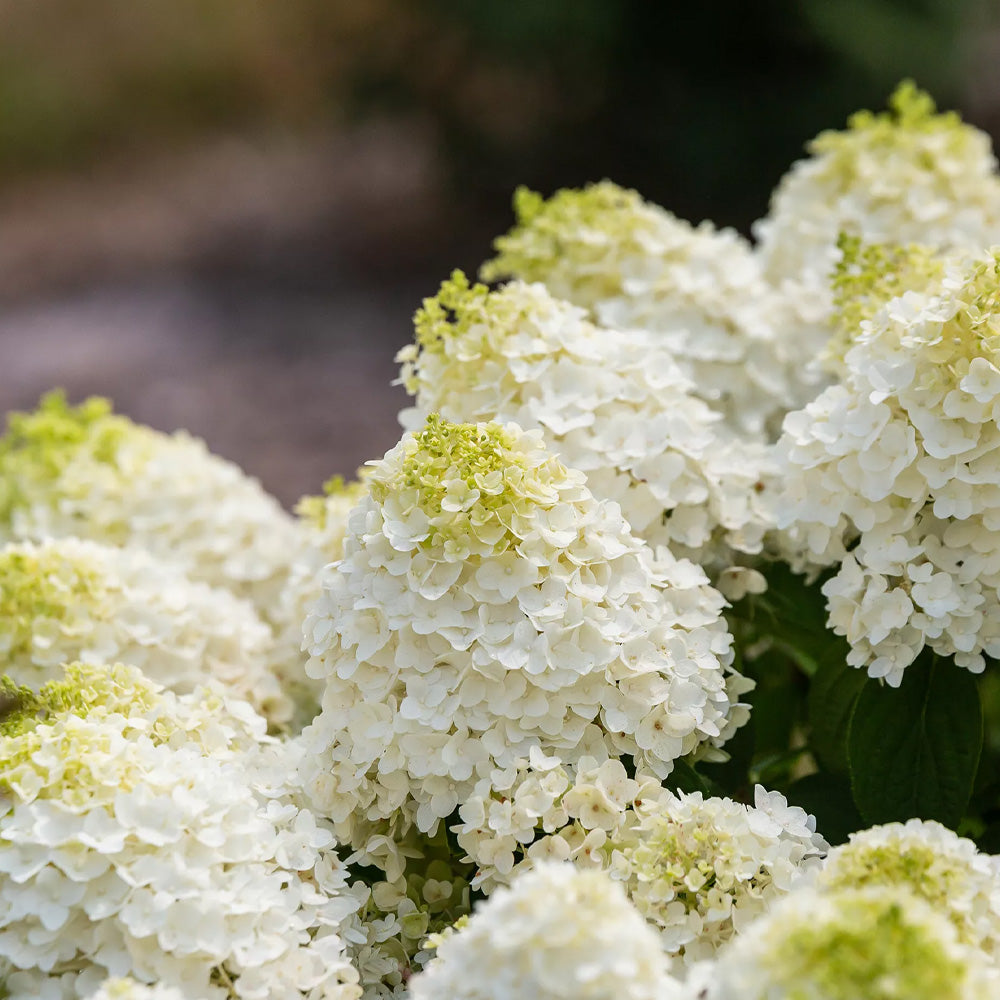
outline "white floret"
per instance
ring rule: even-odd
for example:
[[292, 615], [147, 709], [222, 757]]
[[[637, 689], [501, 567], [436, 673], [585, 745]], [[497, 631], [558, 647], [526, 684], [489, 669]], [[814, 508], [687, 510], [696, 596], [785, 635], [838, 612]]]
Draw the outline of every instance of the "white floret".
[[567, 864], [547, 863], [519, 877], [510, 888], [499, 888], [460, 928], [441, 938], [434, 961], [410, 983], [412, 1000], [525, 1000], [671, 1000], [682, 997], [682, 988], [670, 978], [666, 958], [659, 949], [656, 936], [630, 904], [621, 888], [602, 871], [582, 872]]

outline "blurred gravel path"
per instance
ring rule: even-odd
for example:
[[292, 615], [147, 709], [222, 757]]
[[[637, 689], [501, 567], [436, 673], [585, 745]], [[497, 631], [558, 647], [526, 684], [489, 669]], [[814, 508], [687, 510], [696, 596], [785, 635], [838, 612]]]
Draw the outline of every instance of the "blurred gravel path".
[[89, 393], [111, 396], [120, 412], [165, 431], [182, 427], [206, 439], [212, 450], [239, 463], [288, 505], [306, 492], [315, 492], [332, 473], [350, 475], [364, 460], [380, 456], [399, 439], [396, 414], [407, 398], [401, 388], [389, 386], [398, 373], [392, 355], [411, 335], [409, 317], [428, 287], [412, 283], [319, 296], [245, 288], [237, 290], [166, 280], [135, 286], [106, 288], [53, 301], [7, 309], [0, 317], [0, 397], [4, 410], [32, 407], [44, 391], [62, 385], [75, 402]]
[[404, 123], [303, 140], [223, 139], [145, 163], [110, 163], [90, 175], [31, 179], [0, 192], [0, 413], [34, 406], [42, 392], [61, 385], [74, 402], [92, 393], [111, 397], [119, 411], [162, 430], [186, 429], [206, 439], [212, 450], [239, 463], [289, 506], [334, 473], [350, 476], [367, 459], [379, 457], [399, 439], [396, 413], [406, 402], [405, 392], [390, 385], [397, 372], [393, 354], [412, 337], [412, 313], [463, 257], [462, 240], [472, 249], [467, 269], [484, 257], [489, 241], [441, 197], [440, 173], [428, 134]]

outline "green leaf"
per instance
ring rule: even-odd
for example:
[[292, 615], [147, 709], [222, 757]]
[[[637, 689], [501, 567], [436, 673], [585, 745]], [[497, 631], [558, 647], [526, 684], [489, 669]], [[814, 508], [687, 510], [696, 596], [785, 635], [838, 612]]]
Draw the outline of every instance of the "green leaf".
[[982, 711], [976, 681], [969, 672], [926, 652], [905, 669], [902, 684], [897, 690], [870, 679], [859, 694], [850, 720], [847, 747], [853, 797], [863, 818], [869, 825], [915, 818], [934, 819], [952, 828], [956, 828], [970, 799], [983, 743]]
[[857, 699], [868, 679], [864, 670], [852, 667], [846, 661], [848, 647], [846, 641], [831, 636], [829, 651], [819, 663], [810, 685], [807, 701], [810, 734], [809, 745], [822, 765], [833, 774], [848, 775], [847, 735], [849, 721]]
[[833, 638], [826, 626], [826, 601], [821, 591], [822, 579], [808, 583], [784, 564], [774, 562], [763, 569], [768, 583], [768, 591], [759, 595], [751, 595], [736, 603], [727, 616], [742, 647], [750, 648], [761, 642], [791, 659], [805, 675], [813, 675]]
[[844, 843], [852, 832], [862, 829], [865, 825], [854, 803], [847, 778], [817, 772], [793, 783], [785, 792], [788, 803], [801, 807], [816, 818], [818, 832], [833, 846]]
[[668, 777], [664, 782], [664, 786], [671, 790], [688, 793], [701, 792], [705, 797], [720, 796], [725, 794], [713, 781], [697, 771], [691, 763], [683, 759], [675, 761], [673, 769]]

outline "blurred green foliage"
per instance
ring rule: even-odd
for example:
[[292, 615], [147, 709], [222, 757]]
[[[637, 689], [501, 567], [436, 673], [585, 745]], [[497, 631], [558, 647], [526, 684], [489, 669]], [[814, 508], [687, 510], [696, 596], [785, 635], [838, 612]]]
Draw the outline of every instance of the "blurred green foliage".
[[0, 0], [0, 175], [84, 163], [120, 150], [181, 143], [212, 129], [311, 129], [341, 120], [397, 113], [415, 115], [435, 130], [458, 190], [481, 204], [503, 201], [518, 182], [543, 190], [610, 177], [689, 217], [707, 216], [743, 225], [765, 209], [767, 193], [810, 136], [825, 127], [837, 127], [856, 107], [880, 105], [898, 79], [911, 75], [946, 107], [960, 97], [968, 43], [987, 17], [986, 0], [714, 0], [701, 4], [651, 3], [638, 0], [558, 0], [489, 3], [484, 0], [284, 0], [279, 4], [233, 0], [49, 0], [44, 4]]

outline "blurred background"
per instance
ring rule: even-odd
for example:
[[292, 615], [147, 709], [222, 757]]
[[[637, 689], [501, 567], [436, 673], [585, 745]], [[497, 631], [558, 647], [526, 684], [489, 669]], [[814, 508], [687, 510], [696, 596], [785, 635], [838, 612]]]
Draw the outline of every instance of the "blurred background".
[[1000, 133], [1000, 4], [992, 0], [723, 0], [684, 5], [633, 0], [554, 0], [496, 3], [483, 0], [100, 0], [0, 0], [0, 410], [31, 407], [45, 389], [63, 385], [74, 400], [93, 393], [110, 395], [120, 411], [163, 430], [186, 427], [253, 474], [286, 503], [394, 445], [404, 393], [394, 386], [393, 352], [411, 338], [411, 313], [455, 266], [473, 273], [510, 222], [510, 193], [522, 182], [544, 192], [609, 177], [695, 222], [706, 217], [744, 231], [767, 210], [768, 194], [810, 137], [861, 107], [881, 108], [897, 81], [907, 76], [995, 137]]

